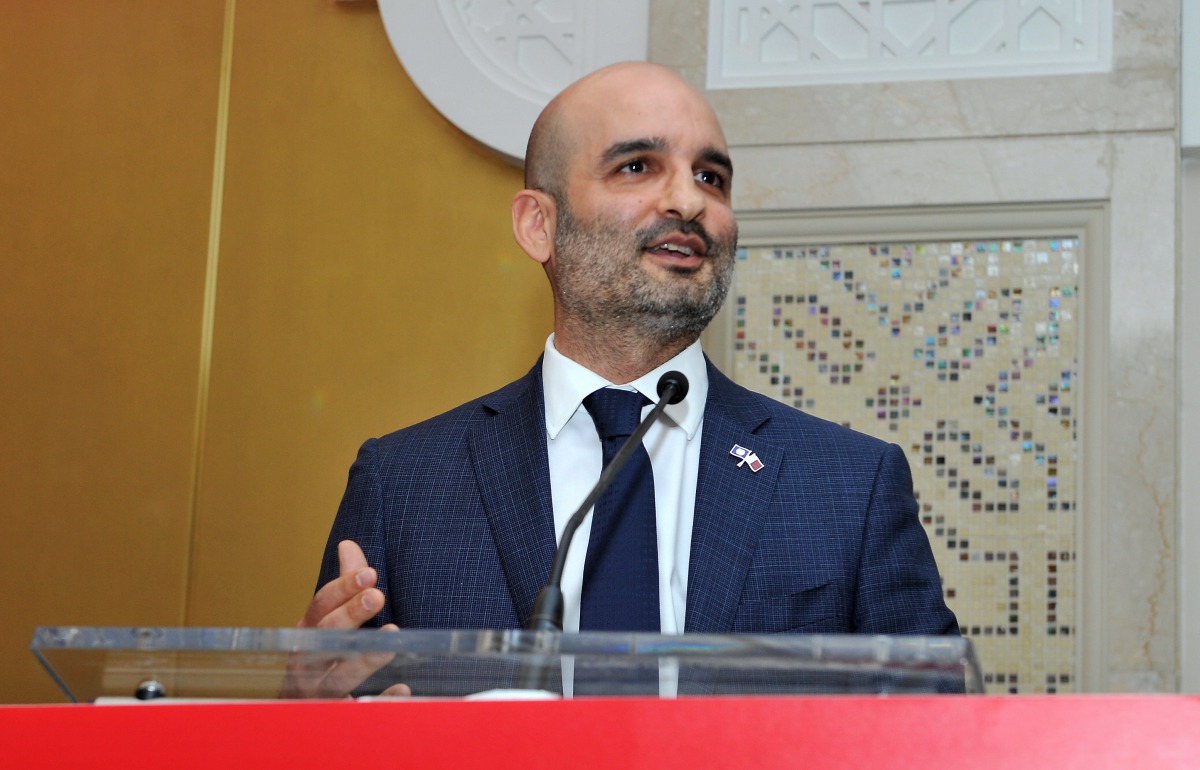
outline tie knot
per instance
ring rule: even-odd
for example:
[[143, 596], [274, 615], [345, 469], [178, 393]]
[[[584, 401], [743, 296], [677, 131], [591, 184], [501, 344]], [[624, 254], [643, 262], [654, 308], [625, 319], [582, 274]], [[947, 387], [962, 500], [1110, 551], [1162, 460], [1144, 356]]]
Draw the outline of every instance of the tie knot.
[[584, 398], [583, 404], [591, 416], [596, 426], [597, 432], [602, 441], [628, 437], [635, 431], [640, 421], [642, 408], [652, 402], [639, 392], [608, 388], [602, 388]]

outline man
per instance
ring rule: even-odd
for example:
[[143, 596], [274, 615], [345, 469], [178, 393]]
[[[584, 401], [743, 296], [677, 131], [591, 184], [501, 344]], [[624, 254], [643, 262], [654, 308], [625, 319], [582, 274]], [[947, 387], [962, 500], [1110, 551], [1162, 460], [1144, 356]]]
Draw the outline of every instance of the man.
[[[678, 632], [954, 633], [958, 626], [944, 602], [929, 543], [917, 519], [908, 466], [900, 449], [796, 411], [737, 386], [707, 364], [697, 340], [724, 300], [731, 278], [738, 232], [731, 208], [732, 167], [721, 127], [702, 95], [669, 70], [649, 63], [624, 63], [588, 75], [555, 98], [536, 121], [526, 158], [526, 186], [511, 203], [516, 242], [546, 270], [554, 299], [554, 330], [543, 357], [526, 377], [492, 394], [362, 447], [331, 534], [316, 594], [301, 627], [522, 627], [548, 572], [557, 537], [601, 471], [601, 448], [589, 395], [612, 386], [632, 387], [655, 401], [658, 375], [672, 369], [684, 372], [692, 385], [685, 401], [669, 407], [645, 439], [652, 471], [658, 585], [649, 588], [658, 610], [653, 631]], [[581, 604], [588, 605], [583, 574], [593, 575], [586, 521], [573, 545], [564, 578], [567, 630], [581, 628]]]

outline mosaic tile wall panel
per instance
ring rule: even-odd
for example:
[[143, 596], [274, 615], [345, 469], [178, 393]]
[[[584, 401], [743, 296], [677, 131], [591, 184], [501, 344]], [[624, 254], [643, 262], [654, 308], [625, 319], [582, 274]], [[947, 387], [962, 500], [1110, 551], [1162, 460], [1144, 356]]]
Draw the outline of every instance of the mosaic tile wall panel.
[[1076, 504], [1078, 484], [1076, 437], [1079, 337], [1079, 240], [1064, 237], [1010, 240], [772, 246], [741, 249], [730, 310], [734, 313], [734, 377], [738, 382], [804, 410], [901, 445], [911, 462], [922, 517], [942, 573], [947, 601], [979, 651], [989, 693], [1059, 693], [1076, 691]]

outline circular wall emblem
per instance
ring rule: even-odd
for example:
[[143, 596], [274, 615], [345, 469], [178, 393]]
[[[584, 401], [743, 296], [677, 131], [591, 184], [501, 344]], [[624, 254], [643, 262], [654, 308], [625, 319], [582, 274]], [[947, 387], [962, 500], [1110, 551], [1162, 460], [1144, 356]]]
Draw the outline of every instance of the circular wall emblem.
[[646, 59], [647, 49], [649, 0], [607, 0], [603, 3], [580, 0], [436, 0], [377, 0], [389, 39], [403, 66], [423, 95], [441, 114], [474, 139], [521, 163], [530, 129], [542, 108], [565, 86], [589, 72], [618, 61]]

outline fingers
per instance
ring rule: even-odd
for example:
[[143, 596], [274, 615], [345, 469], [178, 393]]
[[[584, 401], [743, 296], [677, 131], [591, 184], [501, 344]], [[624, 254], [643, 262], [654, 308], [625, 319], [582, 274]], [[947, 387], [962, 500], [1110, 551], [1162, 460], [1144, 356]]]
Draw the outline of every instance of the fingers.
[[[285, 678], [280, 697], [288, 698], [325, 699], [346, 697], [359, 685], [374, 673], [391, 663], [396, 654], [388, 652], [376, 652], [342, 657], [325, 654], [297, 653], [289, 657]], [[390, 696], [411, 696], [411, 688], [404, 684], [396, 684], [387, 688], [382, 694]], [[387, 624], [382, 631], [399, 631], [398, 627], [393, 624]]]
[[344, 576], [355, 573], [368, 566], [365, 555], [360, 547], [352, 540], [341, 540], [338, 545], [338, 550], [340, 574]]
[[395, 656], [391, 653], [376, 653], [343, 657], [311, 653], [293, 653], [288, 660], [284, 683], [280, 694], [282, 698], [321, 699], [342, 698], [350, 695], [354, 689], [374, 673], [388, 664]]
[[331, 698], [348, 696], [356, 687], [377, 671], [390, 663], [395, 655], [391, 653], [375, 653], [344, 658], [336, 661], [324, 671], [322, 676], [315, 682], [316, 694], [309, 697]]
[[405, 684], [401, 683], [399, 684], [393, 685], [384, 690], [380, 695], [387, 697], [411, 697], [412, 693], [411, 688]]
[[360, 627], [378, 613], [384, 607], [384, 594], [376, 588], [369, 588], [353, 596], [349, 600], [323, 615], [314, 627], [326, 629], [347, 629]]
[[339, 628], [357, 627], [377, 613], [383, 607], [383, 594], [375, 588], [376, 574], [373, 569], [367, 568], [354, 575], [344, 575], [323, 586], [314, 596], [303, 618], [297, 626], [302, 627]]
[[375, 588], [378, 573], [369, 566], [360, 547], [352, 541], [344, 540], [338, 544], [339, 564], [339, 577], [326, 584], [314, 596], [304, 616], [297, 626], [303, 628], [353, 628], [358, 627], [375, 615], [383, 607], [384, 595]]
[[[339, 576], [319, 589], [297, 627], [326, 629], [359, 628], [384, 608], [385, 596], [375, 585], [379, 575], [369, 565], [362, 550], [354, 541], [344, 540], [338, 544]], [[338, 698], [347, 696], [366, 679], [393, 660], [394, 653], [381, 652], [347, 656], [297, 653], [289, 658], [281, 697], [310, 698]], [[402, 684], [389, 688], [395, 696], [403, 694], [407, 687]], [[388, 623], [383, 630], [398, 631], [397, 626]]]

